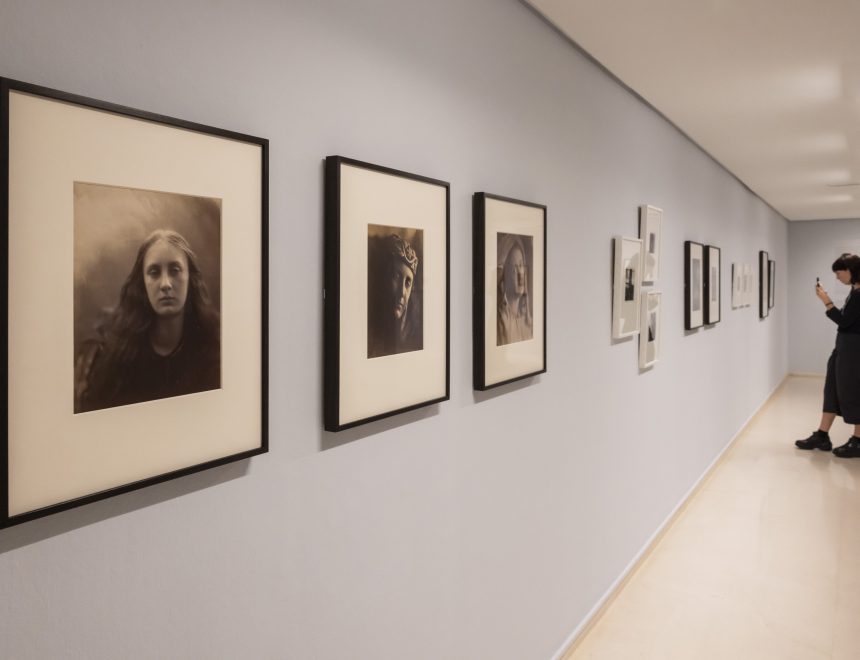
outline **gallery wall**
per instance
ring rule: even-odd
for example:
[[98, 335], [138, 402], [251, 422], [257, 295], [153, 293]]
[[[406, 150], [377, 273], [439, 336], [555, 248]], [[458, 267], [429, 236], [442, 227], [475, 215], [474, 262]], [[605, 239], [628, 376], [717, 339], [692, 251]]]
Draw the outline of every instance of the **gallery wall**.
[[[755, 308], [730, 309], [730, 265], [734, 260], [754, 264], [761, 248], [777, 261], [777, 283], [786, 281], [788, 224], [680, 133], [518, 1], [188, 0], [183, 2], [0, 0], [0, 75], [270, 139], [270, 454], [0, 531], [0, 633], [4, 656], [21, 660], [52, 658], [211, 658], [530, 660], [553, 657], [733, 437], [787, 373], [787, 298], [781, 286], [770, 318], [760, 321]], [[337, 153], [451, 182], [451, 401], [333, 435], [322, 430], [322, 158]], [[483, 394], [472, 391], [471, 266], [471, 194], [480, 190], [548, 205], [548, 373]], [[636, 236], [640, 203], [664, 209], [662, 271], [654, 288], [663, 292], [662, 360], [652, 369], [639, 372], [636, 340], [610, 340], [612, 235]], [[683, 330], [683, 244], [688, 239], [722, 248], [723, 322], [694, 332]]]
[[792, 373], [805, 374], [825, 374], [826, 364], [835, 342], [836, 326], [824, 314], [824, 306], [814, 293], [816, 278], [820, 278], [821, 285], [829, 294], [836, 305], [842, 307], [849, 289], [837, 281], [831, 269], [833, 263], [839, 255], [846, 252], [860, 254], [860, 219], [844, 219], [789, 223], [789, 259], [791, 266], [788, 272], [789, 341], [789, 368]]

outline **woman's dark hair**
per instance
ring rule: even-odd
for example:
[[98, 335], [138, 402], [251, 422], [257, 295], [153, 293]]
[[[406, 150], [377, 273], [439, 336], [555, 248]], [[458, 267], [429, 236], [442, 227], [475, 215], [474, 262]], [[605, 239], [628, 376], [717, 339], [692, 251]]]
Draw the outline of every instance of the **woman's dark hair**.
[[156, 317], [148, 298], [144, 280], [143, 263], [148, 251], [157, 241], [162, 240], [179, 249], [186, 255], [189, 273], [187, 299], [184, 307], [183, 342], [189, 341], [208, 350], [217, 350], [220, 346], [220, 331], [219, 314], [212, 304], [195, 254], [184, 237], [172, 230], [160, 229], [151, 233], [139, 247], [134, 263], [120, 291], [119, 302], [106, 325], [102, 354], [92, 376], [89, 393], [98, 398], [109, 398], [122, 389], [129, 367], [138, 356]]
[[836, 259], [832, 265], [833, 272], [841, 270], [846, 270], [850, 272], [852, 285], [853, 284], [860, 282], [860, 257], [850, 253], [844, 253]]

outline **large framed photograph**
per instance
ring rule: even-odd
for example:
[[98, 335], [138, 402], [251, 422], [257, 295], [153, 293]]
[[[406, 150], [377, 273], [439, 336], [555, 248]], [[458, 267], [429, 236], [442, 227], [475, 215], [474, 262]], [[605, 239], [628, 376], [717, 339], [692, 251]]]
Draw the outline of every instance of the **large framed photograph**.
[[769, 265], [769, 256], [767, 251], [759, 251], [759, 285], [758, 289], [759, 317], [763, 319], [769, 316], [769, 307], [768, 303], [770, 286], [769, 281], [770, 270]]
[[614, 237], [614, 262], [612, 324], [612, 338], [619, 339], [637, 334], [640, 330], [640, 301], [643, 243], [641, 239], [621, 237]]
[[721, 253], [720, 248], [713, 246], [706, 246], [704, 250], [704, 321], [704, 325], [713, 325], [719, 322], [721, 317]]
[[639, 351], [639, 365], [642, 370], [654, 365], [660, 358], [660, 341], [662, 329], [661, 312], [661, 292], [653, 291], [644, 291], [642, 295], [642, 312]]
[[639, 228], [640, 238], [643, 242], [643, 256], [642, 281], [652, 283], [656, 281], [659, 276], [663, 213], [662, 209], [648, 205], [641, 205], [639, 211]]
[[5, 380], [0, 501], [0, 527], [11, 525], [267, 451], [267, 140], [0, 78], [2, 136], [3, 310]]
[[685, 241], [684, 247], [685, 259], [684, 273], [685, 303], [685, 329], [690, 330], [700, 327], [704, 324], [704, 286], [703, 282], [704, 272], [704, 248], [702, 244], [692, 241]]
[[541, 373], [546, 372], [546, 206], [485, 193], [476, 193], [473, 197], [473, 330], [474, 334], [473, 377], [475, 390], [483, 390]]
[[768, 308], [771, 309], [775, 306], [775, 280], [776, 268], [775, 261], [769, 259], [768, 264]]
[[324, 425], [327, 431], [338, 431], [449, 399], [449, 183], [339, 156], [326, 157], [325, 232]]

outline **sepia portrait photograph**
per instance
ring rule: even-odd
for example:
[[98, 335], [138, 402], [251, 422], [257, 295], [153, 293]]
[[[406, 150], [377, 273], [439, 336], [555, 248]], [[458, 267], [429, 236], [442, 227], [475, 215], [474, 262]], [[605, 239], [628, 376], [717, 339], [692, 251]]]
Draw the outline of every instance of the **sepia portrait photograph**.
[[533, 236], [499, 232], [497, 236], [497, 280], [498, 284], [497, 303], [497, 328], [496, 345], [500, 346], [533, 339], [533, 295], [532, 288]]
[[369, 359], [419, 350], [423, 349], [423, 321], [422, 314], [423, 280], [421, 273], [423, 250], [423, 231], [419, 229], [369, 224], [368, 229], [368, 310], [367, 355]]
[[74, 182], [74, 412], [81, 413], [216, 389], [221, 387], [220, 276], [221, 242], [221, 199], [90, 183]]

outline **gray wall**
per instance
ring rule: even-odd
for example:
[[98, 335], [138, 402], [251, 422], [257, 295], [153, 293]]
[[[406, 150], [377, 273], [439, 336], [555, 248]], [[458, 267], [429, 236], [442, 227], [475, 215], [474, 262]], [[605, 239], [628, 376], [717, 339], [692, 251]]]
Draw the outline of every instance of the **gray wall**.
[[823, 374], [826, 369], [826, 361], [834, 346], [836, 327], [824, 314], [824, 307], [814, 293], [815, 278], [819, 277], [822, 285], [837, 305], [842, 306], [849, 289], [837, 281], [830, 267], [839, 254], [846, 252], [860, 254], [860, 219], [789, 222], [789, 258], [791, 266], [788, 276], [789, 342], [789, 368], [792, 373], [811, 374]]
[[[183, 2], [0, 0], [0, 69], [3, 75], [271, 139], [271, 454], [0, 532], [0, 634], [4, 656], [18, 660], [54, 658], [211, 658], [532, 660], [551, 657], [787, 371], [786, 301], [782, 291], [772, 317], [759, 322], [754, 308], [730, 310], [730, 262], [755, 262], [758, 249], [769, 249], [785, 278], [787, 223], [634, 96], [622, 88], [520, 2], [489, 0], [423, 2], [390, 0], [187, 0]], [[451, 181], [451, 400], [444, 404], [335, 435], [321, 431], [322, 157], [336, 153]], [[549, 212], [549, 372], [530, 381], [478, 395], [471, 389], [471, 193], [481, 190], [547, 204]], [[664, 292], [664, 357], [655, 369], [639, 373], [635, 341], [610, 341], [611, 236], [637, 234], [637, 207], [646, 202], [665, 209], [662, 273], [656, 288]], [[723, 322], [688, 334], [683, 331], [683, 243], [686, 238], [719, 245], [723, 252]]]

